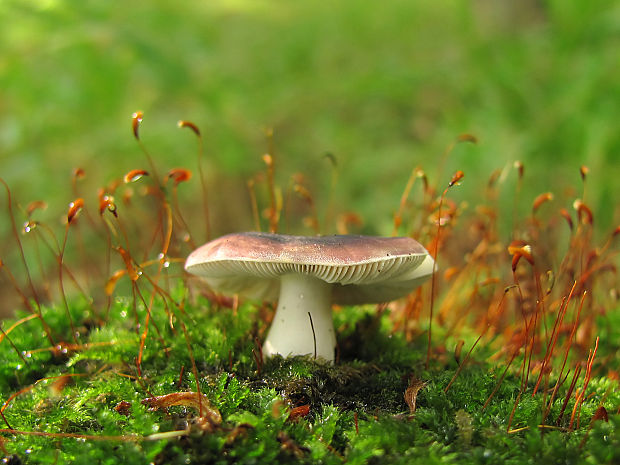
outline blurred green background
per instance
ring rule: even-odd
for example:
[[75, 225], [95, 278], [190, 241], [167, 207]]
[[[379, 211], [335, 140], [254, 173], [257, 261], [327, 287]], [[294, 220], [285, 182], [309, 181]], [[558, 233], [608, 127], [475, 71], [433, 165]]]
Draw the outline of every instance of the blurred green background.
[[[253, 227], [244, 181], [264, 167], [260, 156], [268, 150], [265, 128], [273, 128], [278, 181], [285, 186], [292, 172], [303, 172], [319, 206], [324, 209], [331, 172], [326, 152], [338, 160], [337, 209], [359, 211], [365, 219], [364, 232], [389, 234], [392, 216], [412, 168], [420, 164], [433, 181], [445, 186], [454, 170], [461, 169], [466, 175], [457, 197], [477, 204], [492, 170], [505, 169], [506, 181], [503, 197], [508, 206], [514, 191], [514, 160], [523, 160], [526, 174], [522, 210], [528, 212], [534, 196], [545, 191], [581, 195], [580, 165], [590, 167], [587, 202], [594, 208], [597, 225], [608, 229], [620, 216], [618, 204], [620, 165], [620, 3], [616, 1], [507, 1], [493, 0], [436, 2], [387, 0], [377, 4], [369, 2], [260, 1], [238, 0], [125, 2], [38, 0], [4, 0], [0, 6], [0, 176], [7, 180], [23, 204], [43, 197], [62, 213], [73, 196], [70, 189], [71, 171], [78, 166], [87, 171], [82, 191], [90, 203], [96, 199], [96, 188], [134, 168], [146, 168], [146, 162], [131, 134], [130, 115], [138, 109], [146, 113], [140, 134], [162, 171], [181, 165], [196, 171], [195, 140], [189, 131], [176, 130], [177, 119], [188, 119], [200, 126], [204, 135], [212, 200], [217, 213], [215, 234]], [[449, 158], [441, 180], [437, 181], [437, 164], [448, 145], [461, 133], [476, 134], [479, 145], [460, 144]]]

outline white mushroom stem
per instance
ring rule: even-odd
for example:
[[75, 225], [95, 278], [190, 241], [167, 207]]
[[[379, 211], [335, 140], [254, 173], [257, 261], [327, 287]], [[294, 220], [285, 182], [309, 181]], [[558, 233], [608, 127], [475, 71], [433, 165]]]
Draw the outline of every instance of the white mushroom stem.
[[263, 356], [266, 358], [279, 353], [284, 357], [298, 355], [309, 355], [314, 356], [316, 346], [316, 356], [333, 362], [336, 342], [332, 318], [331, 295], [332, 285], [317, 278], [306, 275], [288, 274], [281, 277], [278, 306], [270, 329], [263, 346]]

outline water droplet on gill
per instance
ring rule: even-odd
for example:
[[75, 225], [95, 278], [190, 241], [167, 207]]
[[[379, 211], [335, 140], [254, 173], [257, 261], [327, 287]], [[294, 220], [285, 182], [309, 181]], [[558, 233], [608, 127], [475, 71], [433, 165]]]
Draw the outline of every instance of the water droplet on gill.
[[300, 294], [299, 297], [300, 300], [303, 300], [304, 298], [304, 294]]

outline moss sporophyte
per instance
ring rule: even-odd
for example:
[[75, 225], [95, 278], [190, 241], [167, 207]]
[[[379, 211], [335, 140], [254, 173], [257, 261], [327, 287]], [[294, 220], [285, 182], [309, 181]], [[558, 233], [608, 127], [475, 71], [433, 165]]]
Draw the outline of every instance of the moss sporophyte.
[[[6, 463], [459, 463], [620, 463], [619, 327], [616, 268], [618, 227], [609, 234], [594, 229], [595, 215], [582, 194], [536, 194], [526, 216], [521, 215], [526, 175], [523, 164], [491, 175], [475, 208], [457, 200], [456, 186], [465, 179], [459, 170], [448, 180], [414, 167], [393, 218], [393, 238], [354, 236], [365, 218], [329, 199], [325, 221], [319, 221], [321, 206], [313, 197], [310, 182], [297, 172], [282, 189], [277, 180], [278, 158], [271, 153], [260, 157], [265, 169], [248, 181], [249, 204], [256, 232], [224, 235], [209, 243], [212, 233], [223, 234], [221, 199], [208, 198], [200, 129], [188, 120], [179, 124], [198, 139], [197, 176], [181, 166], [161, 170], [139, 136], [145, 115], [137, 112], [131, 120], [133, 134], [145, 156], [146, 168], [137, 166], [92, 194], [79, 183], [90, 173], [74, 170], [68, 210], [36, 199], [23, 209], [6, 184], [6, 229], [0, 264], [3, 299], [15, 296], [17, 311], [0, 325], [0, 422], [0, 447]], [[505, 177], [515, 176], [514, 209], [498, 201]], [[477, 141], [467, 134], [448, 146], [439, 173], [456, 143]], [[387, 224], [380, 211], [365, 224]], [[182, 197], [185, 188], [199, 191], [194, 201]], [[316, 234], [312, 236], [276, 234], [280, 231]], [[582, 181], [593, 174], [581, 167]], [[509, 234], [501, 232], [504, 224], [512, 224]], [[301, 199], [303, 210], [290, 207]]]

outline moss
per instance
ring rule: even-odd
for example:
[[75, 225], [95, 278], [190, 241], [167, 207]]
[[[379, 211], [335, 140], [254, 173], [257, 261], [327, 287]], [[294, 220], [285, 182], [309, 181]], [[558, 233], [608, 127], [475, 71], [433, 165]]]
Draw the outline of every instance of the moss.
[[[446, 390], [456, 370], [452, 362], [436, 362], [425, 370], [421, 348], [388, 331], [387, 314], [377, 317], [365, 311], [339, 332], [339, 344], [344, 347], [339, 364], [331, 365], [308, 357], [272, 358], [258, 367], [252, 354], [259, 311], [249, 303], [235, 310], [216, 308], [204, 300], [184, 307], [184, 312], [174, 313], [171, 328], [163, 304], [157, 303], [152, 312], [165, 347], [153, 330], [148, 334], [139, 375], [135, 362], [140, 342], [127, 302], [119, 301], [112, 306], [106, 326], [92, 328], [81, 336], [81, 346], [60, 354], [47, 350], [39, 335], [32, 335], [39, 322], [33, 319], [16, 327], [10, 334], [16, 348], [30, 352], [26, 364], [9, 344], [0, 344], [0, 355], [5, 376], [1, 376], [5, 400], [20, 389], [24, 390], [8, 402], [3, 413], [10, 426], [17, 430], [65, 434], [65, 438], [3, 433], [6, 456], [32, 463], [333, 463], [539, 463], [612, 463], [617, 460], [620, 399], [616, 382], [601, 376], [592, 378], [581, 412], [581, 425], [568, 433], [566, 418], [558, 430], [554, 425], [568, 386], [563, 385], [546, 423], [552, 428], [540, 429], [544, 394], [531, 395], [533, 386], [529, 385], [515, 409], [510, 434], [506, 430], [521, 385], [518, 372], [508, 374], [496, 390], [502, 370], [481, 359], [465, 367]], [[154, 412], [141, 403], [146, 397], [196, 389], [189, 351], [179, 324], [184, 321], [199, 374], [200, 389], [222, 416], [222, 423], [205, 430], [192, 406], [174, 406]], [[427, 383], [418, 393], [416, 412], [410, 413], [403, 396], [413, 374]], [[63, 321], [64, 308], [54, 307], [44, 309], [55, 332], [68, 334], [69, 328]], [[599, 405], [606, 405], [610, 421], [589, 422]], [[352, 346], [367, 341], [357, 358]], [[186, 431], [170, 437], [156, 436], [169, 431]], [[484, 410], [486, 401], [495, 389], [494, 398]], [[353, 309], [343, 309], [342, 314], [353, 314]]]

